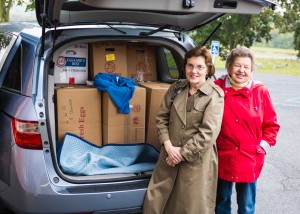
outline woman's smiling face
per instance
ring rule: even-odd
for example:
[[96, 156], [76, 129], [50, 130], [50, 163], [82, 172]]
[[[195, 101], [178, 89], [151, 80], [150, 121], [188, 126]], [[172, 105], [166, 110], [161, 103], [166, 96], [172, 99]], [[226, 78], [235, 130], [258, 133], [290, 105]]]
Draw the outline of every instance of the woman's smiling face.
[[205, 58], [202, 56], [198, 56], [196, 57], [192, 57], [187, 59], [187, 62], [185, 67], [186, 77], [190, 84], [196, 84], [194, 85], [200, 84], [200, 85], [204, 83], [206, 80], [206, 76], [208, 72], [208, 69], [205, 63]]
[[238, 84], [240, 84], [244, 83], [249, 80], [252, 76], [252, 62], [251, 58], [247, 57], [236, 57], [233, 63], [228, 69], [228, 73], [233, 81]]

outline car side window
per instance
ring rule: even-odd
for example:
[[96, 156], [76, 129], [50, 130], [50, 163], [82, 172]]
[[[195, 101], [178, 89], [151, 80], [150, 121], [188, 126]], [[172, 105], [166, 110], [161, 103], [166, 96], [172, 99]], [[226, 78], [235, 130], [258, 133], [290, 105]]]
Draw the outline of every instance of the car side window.
[[14, 91], [21, 92], [21, 52], [21, 47], [19, 47], [11, 63], [4, 79], [2, 87], [9, 89]]
[[170, 50], [169, 50], [165, 48], [164, 47], [164, 52], [167, 60], [167, 64], [169, 71], [170, 77], [176, 79], [180, 78], [179, 77], [179, 72], [174, 58]]
[[4, 61], [5, 61], [9, 51], [14, 43], [16, 39], [13, 35], [0, 32], [0, 72], [2, 69], [2, 65], [3, 67]]

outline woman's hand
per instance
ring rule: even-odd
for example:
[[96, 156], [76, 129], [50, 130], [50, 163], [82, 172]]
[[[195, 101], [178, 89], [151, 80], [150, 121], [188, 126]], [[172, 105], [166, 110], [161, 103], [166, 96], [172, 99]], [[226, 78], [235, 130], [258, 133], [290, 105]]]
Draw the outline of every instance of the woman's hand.
[[177, 147], [173, 146], [170, 140], [164, 142], [164, 146], [166, 150], [167, 154], [168, 152], [168, 157], [166, 158], [167, 164], [173, 167], [177, 164], [178, 164], [182, 161], [184, 161], [184, 158], [180, 152], [181, 147]]
[[175, 164], [169, 156], [168, 158], [167, 156], [166, 161], [169, 166], [175, 167], [176, 164]]

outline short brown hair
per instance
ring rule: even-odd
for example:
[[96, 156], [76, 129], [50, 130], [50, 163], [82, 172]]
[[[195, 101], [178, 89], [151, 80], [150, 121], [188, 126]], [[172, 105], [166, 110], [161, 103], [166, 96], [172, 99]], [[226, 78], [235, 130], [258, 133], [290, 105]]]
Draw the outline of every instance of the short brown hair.
[[253, 52], [248, 48], [244, 46], [240, 46], [231, 50], [227, 57], [226, 62], [226, 69], [227, 69], [232, 66], [234, 62], [237, 57], [249, 57], [251, 60], [251, 68], [253, 72], [255, 69], [255, 58]]
[[208, 69], [208, 73], [207, 75], [209, 78], [213, 76], [215, 72], [215, 66], [214, 66], [212, 61], [212, 57], [209, 50], [206, 48], [201, 46], [197, 46], [189, 51], [185, 54], [184, 63], [184, 65], [186, 65], [189, 58], [202, 56], [203, 57], [205, 58], [205, 63]]

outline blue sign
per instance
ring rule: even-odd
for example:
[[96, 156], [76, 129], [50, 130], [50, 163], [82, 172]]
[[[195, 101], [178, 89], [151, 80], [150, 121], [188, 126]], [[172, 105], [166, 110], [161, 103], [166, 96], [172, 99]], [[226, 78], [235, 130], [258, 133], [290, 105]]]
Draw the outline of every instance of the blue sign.
[[82, 67], [86, 67], [86, 58], [70, 57], [65, 57], [66, 59], [66, 65], [64, 66], [71, 66]]
[[219, 48], [220, 42], [218, 41], [212, 41], [211, 48], [211, 54], [214, 55], [219, 55]]

